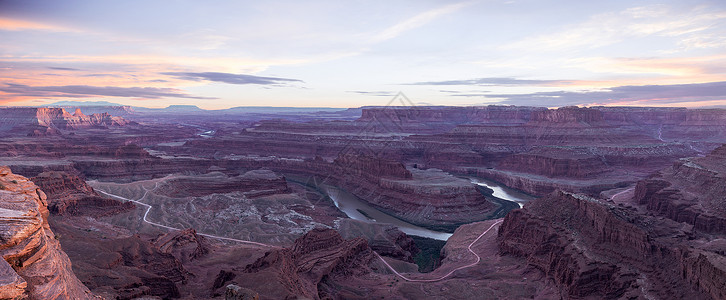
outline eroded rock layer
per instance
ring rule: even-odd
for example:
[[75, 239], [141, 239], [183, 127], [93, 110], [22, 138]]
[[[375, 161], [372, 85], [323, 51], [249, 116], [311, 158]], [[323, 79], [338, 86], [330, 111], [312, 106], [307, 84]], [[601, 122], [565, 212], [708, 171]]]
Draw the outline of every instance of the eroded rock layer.
[[618, 207], [612, 203], [577, 194], [556, 191], [527, 205], [524, 209], [513, 211], [506, 218], [500, 229], [498, 238], [501, 254], [524, 257], [529, 264], [543, 271], [556, 282], [563, 297], [573, 299], [598, 297], [609, 298], [643, 298], [722, 299], [726, 294], [725, 276], [726, 264], [723, 255], [692, 241], [699, 237], [677, 223], [640, 214], [635, 210]]
[[11, 173], [9, 168], [0, 166], [0, 254], [3, 258], [0, 262], [0, 283], [0, 294], [4, 298], [12, 299], [28, 297], [32, 299], [93, 299], [94, 297], [86, 287], [73, 273], [70, 261], [61, 248], [60, 244], [48, 224], [47, 196], [38, 187], [26, 178]]
[[68, 130], [82, 128], [97, 127], [120, 126], [125, 125], [129, 122], [120, 117], [114, 117], [107, 113], [100, 113], [88, 115], [83, 114], [80, 109], [76, 109], [75, 114], [70, 114], [62, 108], [10, 107], [0, 108], [0, 130], [4, 131], [12, 129], [17, 130], [29, 130], [28, 135], [38, 136], [58, 134], [58, 130]]
[[635, 188], [634, 199], [638, 204], [644, 205], [651, 211], [679, 222], [683, 222], [694, 226], [696, 230], [711, 233], [726, 234], [726, 180], [726, 144], [704, 157], [685, 158], [676, 162], [669, 168], [664, 169], [648, 179], [639, 181]]
[[336, 231], [328, 229], [314, 229], [295, 241], [293, 247], [266, 252], [265, 256], [245, 268], [245, 273], [238, 275], [237, 281], [245, 286], [254, 290], [268, 297], [282, 299], [298, 297], [318, 299], [334, 296], [336, 291], [330, 290], [333, 285], [324, 284], [331, 281], [343, 285], [347, 284], [342, 280], [349, 278], [366, 274], [371, 272], [368, 266], [375, 257], [365, 240], [358, 238], [345, 241]]
[[30, 179], [48, 195], [48, 208], [51, 213], [61, 215], [67, 214], [76, 215], [84, 215], [101, 216], [114, 214], [131, 209], [135, 207], [131, 202], [122, 203], [118, 201], [101, 197], [79, 177], [65, 172], [56, 172], [52, 171], [42, 173]]

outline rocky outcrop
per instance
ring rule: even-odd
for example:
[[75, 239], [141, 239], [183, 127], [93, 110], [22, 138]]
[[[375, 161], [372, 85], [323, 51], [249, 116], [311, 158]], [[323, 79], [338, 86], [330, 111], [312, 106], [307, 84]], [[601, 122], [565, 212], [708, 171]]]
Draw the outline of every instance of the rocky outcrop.
[[555, 123], [573, 123], [589, 124], [603, 121], [604, 120], [602, 112], [596, 109], [590, 108], [582, 108], [574, 106], [568, 107], [561, 107], [557, 109], [553, 109], [534, 111], [532, 114], [530, 122], [536, 123], [541, 122], [545, 122], [550, 124]]
[[[342, 186], [355, 195], [374, 206], [390, 214], [407, 221], [418, 225], [452, 232], [459, 224], [486, 219], [496, 206], [482, 195], [470, 181], [456, 177], [437, 169], [407, 169], [399, 163], [395, 162], [379, 163], [386, 167], [384, 172], [372, 167], [362, 168], [356, 164], [341, 164], [336, 159], [335, 167], [329, 175], [335, 182], [340, 182]], [[386, 159], [363, 156], [346, 156], [346, 160], [360, 160], [364, 166], [370, 164], [369, 160], [387, 161]], [[399, 174], [398, 177], [382, 175], [380, 174]]]
[[366, 239], [371, 249], [382, 255], [409, 262], [414, 262], [413, 257], [420, 251], [417, 247], [414, 240], [394, 226], [386, 224], [373, 223], [349, 219], [340, 219], [337, 223], [337, 230], [343, 238], [350, 239], [360, 237]]
[[[84, 115], [78, 108], [74, 114], [70, 114], [62, 108], [45, 108], [23, 107], [6, 107], [0, 109], [0, 129], [8, 130], [15, 128], [30, 128], [37, 126], [59, 130], [70, 130], [82, 128], [120, 126], [126, 125], [128, 122], [120, 117], [114, 117], [107, 113]], [[31, 134], [36, 134], [37, 129], [35, 129]]]
[[191, 276], [180, 260], [173, 255], [178, 252], [184, 254], [185, 247], [174, 248], [178, 243], [162, 244], [169, 253], [163, 251], [150, 241], [137, 235], [113, 238], [112, 232], [101, 230], [97, 231], [74, 228], [72, 224], [54, 220], [54, 225], [59, 231], [64, 232], [66, 237], [63, 241], [63, 245], [74, 264], [74, 271], [81, 280], [94, 292], [111, 299], [132, 299], [144, 296], [154, 296], [166, 299], [180, 297], [180, 288]]
[[[371, 123], [375, 122], [400, 124], [401, 129], [411, 128], [416, 125], [435, 124], [439, 127], [436, 131], [440, 131], [450, 129], [452, 125], [479, 123], [516, 124], [527, 123], [534, 113], [546, 110], [546, 108], [534, 107], [492, 106], [483, 107], [427, 107], [423, 106], [411, 107], [377, 107], [363, 108], [361, 116], [357, 121]], [[430, 126], [430, 131], [434, 131], [435, 126]], [[396, 129], [395, 126], [390, 129]], [[440, 125], [444, 125], [443, 129]]]
[[576, 299], [593, 297], [616, 298], [648, 297], [700, 299], [715, 295], [714, 299], [720, 299], [726, 290], [722, 282], [726, 279], [719, 275], [726, 269], [723, 259], [689, 245], [688, 234], [681, 231], [678, 226], [639, 214], [587, 196], [556, 191], [549, 195], [531, 202], [523, 209], [511, 212], [505, 219], [499, 231], [499, 241], [500, 253], [522, 257], [531, 265], [543, 271], [558, 284], [563, 298]]
[[240, 287], [233, 284], [231, 284], [226, 287], [225, 300], [259, 300], [259, 294], [249, 289]]
[[562, 150], [556, 151], [551, 150], [547, 151], [539, 150], [541, 151], [532, 151], [524, 153], [514, 154], [502, 160], [499, 164], [499, 168], [504, 170], [525, 171], [528, 173], [542, 175], [549, 177], [565, 177], [581, 179], [585, 179], [594, 177], [599, 174], [609, 171], [609, 167], [605, 164], [603, 159], [595, 155], [578, 153], [571, 151]]
[[8, 167], [0, 167], [0, 254], [3, 258], [0, 263], [0, 284], [0, 294], [3, 298], [60, 299], [93, 299], [94, 297], [82, 282], [73, 273], [70, 262], [48, 224], [47, 196], [38, 187], [26, 178], [11, 173]]
[[284, 177], [276, 174], [269, 170], [253, 170], [241, 175], [233, 177], [228, 177], [221, 173], [210, 172], [204, 176], [182, 177], [178, 177], [167, 181], [157, 189], [156, 193], [171, 197], [199, 197], [215, 193], [219, 193], [242, 192], [248, 197], [252, 198], [275, 194], [289, 193], [290, 190]]
[[183, 230], [170, 232], [161, 236], [154, 241], [154, 245], [158, 248], [161, 253], [173, 254], [176, 257], [182, 261], [198, 259], [210, 252], [210, 246], [204, 237], [197, 235], [196, 231], [192, 228]]
[[688, 158], [677, 161], [672, 166], [657, 173], [651, 178], [639, 181], [635, 188], [634, 202], [644, 206], [651, 211], [676, 221], [693, 225], [696, 230], [704, 232], [726, 234], [726, 201], [723, 196], [726, 192], [726, 145], [718, 148], [705, 157]]
[[381, 178], [408, 179], [412, 178], [411, 172], [400, 162], [393, 160], [385, 159], [368, 155], [358, 155], [350, 153], [343, 153], [334, 160], [334, 164], [336, 165], [349, 175], [363, 177], [369, 180], [377, 180]]
[[344, 280], [370, 273], [369, 265], [375, 256], [365, 240], [358, 238], [350, 240], [344, 240], [336, 231], [329, 229], [314, 229], [298, 239], [291, 248], [279, 249], [267, 252], [264, 256], [245, 268], [245, 273], [239, 275], [236, 280], [241, 286], [251, 288], [265, 296], [274, 299], [282, 299], [300, 297], [315, 299], [326, 298], [335, 295], [334, 291], [328, 290], [332, 285], [324, 283], [335, 282], [343, 286], [347, 284]]
[[97, 217], [111, 215], [132, 209], [136, 206], [130, 202], [122, 202], [113, 199], [101, 197], [79, 177], [65, 172], [59, 172], [52, 171], [42, 173], [30, 179], [48, 195], [48, 208], [51, 213], [59, 215], [85, 215]]

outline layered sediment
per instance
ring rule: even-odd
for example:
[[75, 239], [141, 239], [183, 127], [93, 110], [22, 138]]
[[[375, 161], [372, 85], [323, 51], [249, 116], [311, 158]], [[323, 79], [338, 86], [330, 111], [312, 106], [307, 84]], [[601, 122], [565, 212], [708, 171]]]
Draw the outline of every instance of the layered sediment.
[[525, 258], [530, 265], [541, 270], [556, 282], [563, 298], [574, 299], [593, 297], [615, 298], [650, 297], [660, 298], [721, 299], [726, 295], [723, 273], [726, 269], [724, 257], [691, 241], [695, 236], [675, 223], [640, 214], [633, 210], [619, 207], [611, 203], [582, 195], [556, 191], [549, 195], [531, 202], [523, 209], [511, 212], [506, 218], [499, 231], [500, 253]]
[[345, 281], [371, 272], [369, 265], [375, 256], [365, 240], [360, 238], [345, 240], [334, 230], [326, 229], [314, 229], [295, 241], [293, 247], [269, 251], [261, 258], [246, 267], [243, 273], [237, 275], [237, 281], [241, 286], [250, 288], [268, 298], [279, 299], [300, 297], [314, 299], [326, 299], [340, 294], [335, 290], [352, 283]]
[[638, 182], [635, 188], [633, 200], [638, 204], [643, 205], [650, 211], [678, 222], [682, 222], [692, 225], [696, 230], [707, 233], [726, 234], [726, 201], [724, 197], [726, 191], [726, 144], [703, 157], [685, 158], [675, 162], [672, 166], [663, 170], [644, 180]]
[[47, 196], [34, 184], [26, 178], [11, 173], [9, 168], [0, 166], [0, 239], [2, 243], [0, 247], [0, 254], [3, 258], [0, 262], [0, 266], [3, 270], [0, 280], [3, 284], [0, 288], [0, 294], [3, 298], [12, 299], [28, 298], [35, 299], [91, 299], [96, 298], [88, 289], [73, 273], [70, 261], [48, 224]]

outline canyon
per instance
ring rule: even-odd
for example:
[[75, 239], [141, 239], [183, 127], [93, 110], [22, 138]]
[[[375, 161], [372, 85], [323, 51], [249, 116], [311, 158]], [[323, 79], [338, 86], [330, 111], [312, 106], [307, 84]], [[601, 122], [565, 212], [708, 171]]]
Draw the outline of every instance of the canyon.
[[[28, 211], [27, 229], [6, 226], [0, 233], [15, 237], [15, 245], [29, 244], [41, 250], [17, 250], [35, 258], [20, 264], [20, 254], [5, 254], [4, 297], [79, 298], [133, 299], [146, 297], [191, 299], [254, 296], [264, 299], [445, 298], [627, 299], [640, 298], [723, 299], [726, 295], [726, 210], [726, 110], [710, 109], [615, 107], [563, 107], [556, 109], [510, 106], [452, 107], [366, 107], [336, 111], [256, 110], [227, 110], [220, 112], [178, 108], [159, 110], [105, 107], [0, 108], [0, 157], [3, 203], [10, 224], [15, 224], [17, 211]], [[518, 204], [500, 197], [481, 182], [488, 181], [528, 196]], [[51, 287], [36, 280], [33, 264], [62, 269]], [[344, 205], [338, 192], [365, 204], [351, 212], [338, 206]], [[443, 240], [429, 240], [408, 231], [409, 227], [430, 231]], [[403, 225], [399, 228], [383, 221], [390, 218]]]

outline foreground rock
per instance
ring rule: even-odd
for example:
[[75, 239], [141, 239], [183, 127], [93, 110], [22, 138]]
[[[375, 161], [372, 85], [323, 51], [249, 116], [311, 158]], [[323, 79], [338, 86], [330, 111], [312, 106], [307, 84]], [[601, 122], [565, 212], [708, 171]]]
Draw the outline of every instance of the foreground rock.
[[94, 299], [91, 293], [72, 272], [70, 260], [63, 251], [48, 224], [48, 212], [46, 204], [46, 195], [34, 184], [24, 177], [12, 174], [8, 167], [0, 167], [0, 238], [1, 242], [0, 253], [4, 259], [0, 260], [0, 297], [5, 298], [58, 299]]
[[611, 203], [582, 195], [556, 191], [549, 195], [531, 202], [523, 209], [511, 212], [506, 218], [499, 231], [499, 244], [501, 253], [525, 258], [529, 264], [543, 271], [559, 286], [561, 296], [570, 299], [594, 297], [615, 298], [638, 298], [723, 299], [726, 294], [726, 259], [723, 252], [702, 246], [706, 244], [713, 245], [711, 237], [698, 236], [689, 229], [667, 219], [645, 216], [632, 209], [621, 208]]
[[285, 299], [297, 297], [316, 299], [331, 297], [335, 295], [340, 296], [340, 285], [351, 284], [345, 280], [371, 273], [369, 265], [375, 256], [365, 240], [358, 238], [350, 240], [344, 240], [336, 231], [329, 229], [315, 229], [298, 239], [292, 247], [268, 252], [261, 258], [246, 267], [244, 273], [237, 276], [237, 281], [240, 285], [254, 290], [267, 298], [278, 299]]

